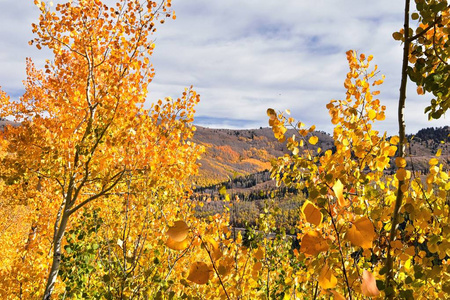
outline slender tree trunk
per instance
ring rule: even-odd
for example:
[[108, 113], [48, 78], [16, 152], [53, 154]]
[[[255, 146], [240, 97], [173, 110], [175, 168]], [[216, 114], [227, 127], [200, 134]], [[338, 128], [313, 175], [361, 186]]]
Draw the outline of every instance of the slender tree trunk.
[[66, 206], [60, 222], [57, 233], [54, 240], [53, 245], [53, 260], [51, 269], [49, 274], [44, 296], [43, 299], [45, 300], [49, 300], [53, 291], [56, 281], [58, 273], [60, 268], [61, 258], [62, 253], [61, 250], [62, 241], [66, 230], [70, 215], [68, 210]]
[[[397, 157], [405, 157], [405, 147], [406, 143], [405, 128], [404, 111], [406, 99], [407, 73], [408, 61], [410, 44], [409, 29], [409, 14], [410, 0], [405, 0], [404, 21], [404, 40], [403, 55], [400, 90], [398, 109], [399, 142]], [[400, 209], [403, 202], [404, 194], [402, 190], [402, 186], [405, 182], [401, 179], [398, 183], [397, 195], [394, 208], [393, 215], [391, 219], [391, 227], [387, 247], [387, 256], [385, 265], [386, 269], [386, 280], [385, 284], [386, 290], [386, 299], [394, 299], [394, 286], [393, 257], [391, 253], [391, 242], [394, 241], [397, 234], [397, 229]]]

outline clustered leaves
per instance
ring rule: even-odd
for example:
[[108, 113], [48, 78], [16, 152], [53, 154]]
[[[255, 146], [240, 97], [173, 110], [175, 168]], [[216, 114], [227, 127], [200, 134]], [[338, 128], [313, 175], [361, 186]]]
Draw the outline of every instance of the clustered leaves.
[[[447, 243], [446, 231], [448, 219], [448, 198], [448, 174], [436, 158], [430, 159], [430, 173], [424, 183], [421, 174], [408, 170], [406, 158], [395, 157], [399, 140], [396, 136], [388, 138], [372, 128], [374, 123], [385, 119], [385, 108], [376, 97], [380, 92], [371, 90], [383, 81], [375, 79], [377, 67], [370, 69], [371, 56], [360, 55], [351, 50], [347, 54], [350, 69], [344, 84], [347, 91], [346, 100], [332, 100], [327, 106], [334, 128], [335, 150], [327, 150], [323, 154], [319, 148], [317, 156], [306, 145], [301, 149], [297, 140], [314, 133], [310, 130], [304, 130], [301, 122], [296, 123], [282, 113], [277, 114], [271, 109], [267, 110], [274, 135], [281, 141], [287, 140], [288, 149], [292, 151], [292, 156], [281, 157], [273, 164], [273, 175], [278, 181], [301, 190], [307, 190], [308, 200], [304, 202], [299, 228], [300, 248], [295, 257], [305, 264], [305, 274], [301, 277], [303, 286], [315, 291], [314, 297], [332, 295], [337, 299], [350, 299], [362, 296], [396, 295], [400, 298], [419, 297], [425, 293], [437, 296], [447, 295], [447, 287], [441, 278], [447, 278], [447, 255], [439, 252], [439, 247], [430, 247], [429, 238], [438, 232], [440, 237], [432, 242], [437, 244]], [[402, 191], [407, 199], [405, 205], [401, 207], [400, 228], [390, 242], [394, 257], [398, 257], [394, 267], [396, 276], [393, 288], [384, 286], [384, 280], [387, 245], [390, 236], [392, 209], [400, 182]], [[286, 138], [287, 126], [292, 126], [296, 132], [292, 137]], [[391, 176], [385, 171], [394, 163], [398, 170]], [[435, 274], [434, 278], [429, 272], [426, 281], [423, 276], [424, 269]], [[437, 204], [441, 213], [439, 217], [433, 212]], [[413, 269], [419, 271], [411, 273]]]
[[[449, 62], [450, 54], [448, 45], [449, 41], [450, 8], [447, 1], [426, 0], [416, 0], [416, 6], [417, 12], [411, 14], [411, 19], [417, 23], [416, 29], [410, 28], [408, 35], [408, 39], [411, 43], [409, 51], [409, 62], [413, 65], [408, 68], [408, 75], [411, 80], [417, 84], [417, 90], [418, 94], [431, 93], [434, 97], [431, 101], [431, 105], [424, 109], [430, 119], [440, 119], [450, 107], [450, 102], [449, 98], [450, 94], [450, 79], [448, 75], [450, 70]], [[393, 34], [394, 39], [405, 42], [404, 29]]]

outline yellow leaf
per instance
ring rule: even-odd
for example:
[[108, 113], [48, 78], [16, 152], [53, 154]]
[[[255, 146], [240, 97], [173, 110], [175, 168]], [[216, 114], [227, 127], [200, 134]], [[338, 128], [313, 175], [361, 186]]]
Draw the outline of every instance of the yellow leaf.
[[317, 226], [321, 224], [323, 216], [319, 209], [311, 202], [307, 200], [304, 204], [302, 208], [302, 212], [304, 216], [307, 221], [308, 222]]
[[342, 207], [343, 207], [348, 205], [348, 201], [344, 198], [343, 191], [343, 185], [339, 179], [338, 179], [333, 186], [333, 190], [338, 200], [338, 205]]
[[372, 243], [375, 236], [375, 233], [373, 223], [365, 216], [353, 222], [353, 225], [347, 232], [346, 235], [346, 239], [348, 239], [353, 245], [362, 247], [364, 249], [372, 247]]
[[393, 145], [397, 145], [399, 142], [399, 137], [397, 136], [392, 136], [390, 140], [390, 143]]
[[185, 238], [187, 239], [180, 241], [176, 241], [169, 237], [166, 242], [166, 246], [174, 250], [183, 250], [187, 248], [189, 244], [189, 239]]
[[221, 257], [222, 257], [222, 252], [220, 248], [218, 243], [212, 238], [206, 238], [207, 242], [210, 244], [211, 248], [211, 254], [214, 259], [217, 260]]
[[438, 149], [438, 150], [435, 156], [438, 157], [440, 157], [442, 153], [442, 148]]
[[191, 265], [189, 274], [187, 278], [189, 280], [195, 283], [200, 284], [206, 284], [209, 280], [211, 270], [206, 263], [202, 262], [196, 262]]
[[429, 164], [430, 166], [434, 166], [438, 164], [439, 162], [440, 161], [436, 158], [433, 158], [429, 160]]
[[376, 111], [374, 110], [369, 110], [368, 115], [368, 116], [370, 120], [374, 120], [376, 117]]
[[325, 264], [325, 265], [321, 270], [318, 280], [318, 284], [324, 289], [330, 289], [335, 287], [337, 283], [337, 279], [333, 274], [331, 269], [329, 268], [328, 264]]
[[178, 242], [185, 240], [188, 234], [189, 228], [185, 222], [181, 220], [179, 220], [174, 222], [174, 226], [173, 227], [169, 227], [169, 229], [167, 232], [167, 234], [173, 241]]
[[312, 255], [313, 256], [319, 254], [320, 252], [327, 251], [329, 247], [328, 244], [327, 240], [326, 240], [315, 231], [311, 231], [307, 233], [302, 237], [300, 251], [306, 254]]
[[220, 186], [219, 193], [220, 195], [224, 195], [227, 194], [226, 188], [224, 184], [221, 188]]
[[375, 278], [372, 273], [366, 270], [363, 270], [362, 279], [361, 289], [364, 296], [371, 297], [375, 297], [379, 296], [380, 292], [377, 287]]
[[311, 145], [315, 145], [318, 141], [319, 140], [317, 136], [312, 136], [309, 138], [309, 142]]

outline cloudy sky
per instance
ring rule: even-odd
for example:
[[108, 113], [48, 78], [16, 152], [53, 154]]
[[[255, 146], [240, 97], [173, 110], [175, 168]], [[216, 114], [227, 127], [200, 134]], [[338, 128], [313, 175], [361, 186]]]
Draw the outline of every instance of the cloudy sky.
[[[343, 82], [348, 69], [345, 52], [352, 48], [361, 53], [372, 54], [381, 72], [386, 75], [386, 81], [381, 87], [380, 101], [387, 106], [387, 119], [376, 128], [394, 135], [398, 131], [396, 118], [402, 46], [392, 39], [392, 32], [402, 27], [403, 1], [379, 0], [173, 0], [173, 5], [178, 19], [168, 21], [157, 30], [153, 63], [156, 69], [156, 76], [150, 88], [149, 102], [167, 96], [178, 97], [185, 87], [192, 85], [201, 95], [201, 103], [197, 106], [196, 124], [215, 128], [257, 128], [267, 126], [266, 110], [270, 107], [280, 110], [289, 109], [294, 117], [309, 125], [315, 124], [319, 129], [332, 133], [332, 126], [325, 106], [332, 99], [341, 99], [345, 97]], [[25, 77], [25, 57], [32, 57], [38, 64], [51, 55], [28, 45], [31, 35], [31, 23], [36, 21], [38, 12], [30, 0], [0, 0], [0, 86], [16, 100], [23, 92], [22, 81]], [[429, 122], [423, 112], [430, 97], [415, 95], [415, 88], [410, 84], [406, 109], [407, 133], [413, 133], [422, 127], [441, 126], [450, 124], [448, 119]]]

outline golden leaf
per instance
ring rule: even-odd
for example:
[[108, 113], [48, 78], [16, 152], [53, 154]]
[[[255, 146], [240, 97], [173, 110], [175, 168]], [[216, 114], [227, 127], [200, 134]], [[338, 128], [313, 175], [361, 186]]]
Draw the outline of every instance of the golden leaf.
[[315, 145], [318, 141], [319, 140], [317, 136], [312, 136], [309, 138], [309, 142], [311, 145]]
[[399, 137], [397, 136], [392, 136], [390, 140], [390, 143], [393, 145], [397, 145], [399, 142]]
[[374, 110], [369, 110], [368, 115], [368, 116], [370, 120], [374, 120], [376, 117], [376, 111]]
[[200, 284], [205, 284], [209, 281], [211, 269], [210, 268], [206, 263], [202, 262], [196, 262], [191, 265], [189, 274], [187, 278], [189, 280], [195, 283]]
[[372, 223], [368, 218], [364, 216], [354, 222], [352, 227], [347, 231], [346, 235], [346, 239], [348, 239], [353, 245], [362, 247], [364, 249], [372, 247], [372, 243], [375, 235], [374, 227]]
[[324, 289], [330, 289], [335, 287], [337, 283], [337, 279], [333, 274], [331, 269], [329, 268], [328, 264], [325, 264], [325, 265], [321, 270], [318, 280], [318, 284]]
[[343, 186], [342, 182], [338, 179], [333, 186], [333, 190], [338, 200], [338, 205], [342, 207], [346, 206], [348, 205], [348, 201], [344, 198], [343, 191]]
[[429, 161], [429, 165], [432, 166], [434, 166], [438, 164], [439, 162], [440, 161], [436, 158], [431, 158]]
[[405, 168], [407, 164], [406, 160], [402, 157], [398, 157], [395, 159], [395, 163], [398, 168]]
[[308, 222], [317, 226], [321, 224], [323, 216], [319, 209], [311, 202], [307, 200], [304, 204], [302, 208], [302, 212], [304, 216], [307, 221]]
[[327, 240], [326, 240], [315, 231], [312, 231], [308, 232], [302, 237], [300, 251], [306, 254], [313, 255], [313, 256], [319, 254], [320, 252], [327, 251], [329, 247]]
[[372, 273], [366, 270], [363, 270], [362, 279], [361, 289], [364, 296], [372, 297], [376, 297], [379, 296], [380, 292], [377, 287], [375, 278]]
[[185, 222], [181, 220], [179, 220], [174, 222], [174, 226], [170, 227], [167, 233], [172, 240], [176, 242], [180, 242], [186, 239], [187, 236], [189, 231], [189, 228]]
[[345, 300], [345, 297], [340, 294], [339, 292], [333, 290], [329, 291], [333, 294], [335, 300]]

